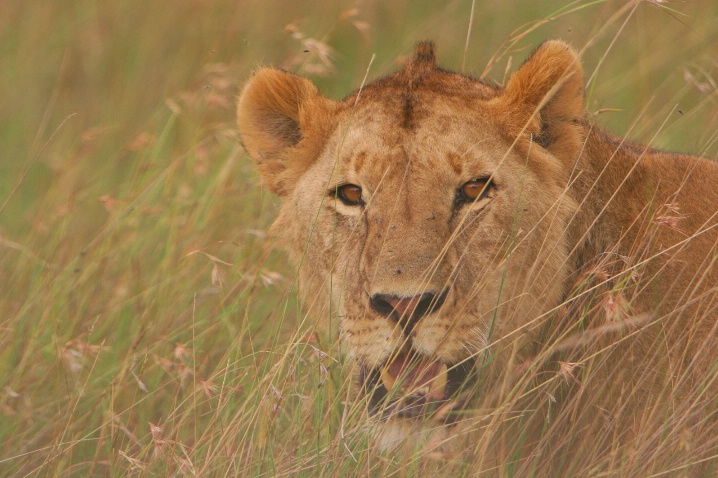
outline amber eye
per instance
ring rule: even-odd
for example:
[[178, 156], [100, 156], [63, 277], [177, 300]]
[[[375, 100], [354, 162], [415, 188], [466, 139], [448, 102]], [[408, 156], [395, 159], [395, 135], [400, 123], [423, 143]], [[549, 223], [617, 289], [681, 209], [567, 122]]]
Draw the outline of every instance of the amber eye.
[[365, 203], [362, 199], [362, 190], [359, 186], [352, 184], [345, 184], [336, 188], [336, 195], [345, 205], [352, 206], [362, 205]]
[[487, 176], [483, 178], [476, 178], [466, 182], [460, 189], [460, 193], [464, 200], [465, 201], [474, 201], [486, 197], [493, 186], [493, 184]]

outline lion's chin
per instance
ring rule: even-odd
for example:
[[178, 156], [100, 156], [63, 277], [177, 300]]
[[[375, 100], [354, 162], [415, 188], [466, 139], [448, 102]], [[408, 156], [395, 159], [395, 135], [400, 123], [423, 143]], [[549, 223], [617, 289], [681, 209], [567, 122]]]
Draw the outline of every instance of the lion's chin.
[[384, 452], [395, 452], [413, 454], [420, 450], [427, 452], [455, 453], [460, 447], [461, 433], [454, 433], [456, 427], [452, 425], [432, 426], [421, 420], [396, 417], [388, 420], [376, 423], [372, 428], [371, 436], [376, 447]]

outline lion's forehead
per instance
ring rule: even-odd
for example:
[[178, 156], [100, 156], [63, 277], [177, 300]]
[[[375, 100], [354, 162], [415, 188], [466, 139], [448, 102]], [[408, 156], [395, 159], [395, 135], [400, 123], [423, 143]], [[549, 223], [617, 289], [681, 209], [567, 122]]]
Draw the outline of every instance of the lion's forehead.
[[363, 101], [358, 101], [349, 107], [349, 115], [352, 129], [378, 136], [390, 141], [398, 141], [408, 138], [417, 138], [427, 134], [440, 135], [448, 140], [464, 137], [471, 131], [476, 131], [476, 127], [486, 127], [495, 122], [491, 115], [490, 110], [483, 107], [484, 102], [470, 101], [462, 102], [460, 98], [435, 92], [415, 95], [411, 101], [407, 100], [404, 95], [398, 93], [394, 95]]
[[340, 123], [335, 132], [335, 147], [330, 153], [338, 174], [346, 176], [348, 181], [364, 179], [371, 186], [399, 181], [406, 182], [409, 175], [415, 183], [453, 181], [463, 178], [468, 179], [473, 175], [492, 173], [508, 148], [492, 119], [475, 108], [459, 107], [439, 95], [434, 101], [420, 103], [430, 110], [412, 128], [402, 127], [401, 108], [398, 99], [385, 102], [368, 102], [359, 105], [347, 121]]

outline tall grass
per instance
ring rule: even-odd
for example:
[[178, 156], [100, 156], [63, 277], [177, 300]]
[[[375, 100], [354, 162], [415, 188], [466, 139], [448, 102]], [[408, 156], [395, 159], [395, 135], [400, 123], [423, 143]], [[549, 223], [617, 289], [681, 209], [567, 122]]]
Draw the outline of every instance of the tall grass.
[[254, 168], [238, 144], [233, 121], [235, 97], [241, 83], [258, 64], [275, 64], [311, 77], [330, 95], [340, 97], [359, 86], [373, 56], [369, 78], [390, 72], [418, 39], [435, 39], [443, 65], [502, 81], [537, 42], [550, 37], [564, 38], [580, 48], [590, 77], [588, 106], [600, 123], [619, 133], [631, 128], [632, 138], [671, 149], [696, 152], [715, 158], [718, 153], [717, 63], [718, 47], [718, 6], [715, 2], [475, 2], [369, 2], [210, 1], [191, 2], [79, 0], [75, 2], [0, 2], [0, 437], [0, 476], [352, 476], [409, 476], [435, 470], [454, 475], [469, 474], [472, 466], [460, 457], [423, 453], [407, 461], [376, 451], [364, 432], [371, 424], [352, 400], [335, 325], [316, 331], [294, 296], [294, 272], [266, 234], [278, 201], [260, 189]]

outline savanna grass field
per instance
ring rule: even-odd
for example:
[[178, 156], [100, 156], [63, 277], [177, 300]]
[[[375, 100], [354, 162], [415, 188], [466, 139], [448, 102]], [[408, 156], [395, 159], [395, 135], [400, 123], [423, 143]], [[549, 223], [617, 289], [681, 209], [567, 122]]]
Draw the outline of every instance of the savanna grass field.
[[[587, 107], [594, 121], [615, 133], [660, 148], [718, 158], [718, 1], [675, 1], [368, 1], [138, 0], [51, 2], [10, 0], [0, 2], [0, 477], [130, 476], [423, 476], [471, 476], [476, 450], [454, 455], [419, 448], [410, 456], [381, 452], [370, 441], [365, 407], [352, 398], [335, 317], [319, 318], [303, 312], [296, 297], [295, 272], [268, 232], [280, 201], [262, 189], [255, 168], [241, 147], [235, 125], [235, 103], [242, 84], [258, 66], [275, 65], [311, 78], [327, 96], [338, 99], [400, 66], [419, 40], [435, 40], [441, 66], [502, 83], [540, 41], [551, 38], [565, 39], [581, 52], [587, 80]], [[644, 455], [597, 462], [594, 476], [681, 476], [694, 465], [690, 448], [677, 457]], [[522, 474], [509, 465], [496, 468], [497, 476], [545, 476], [539, 471]], [[718, 454], [716, 447], [695, 453], [696, 462]], [[555, 476], [574, 476], [569, 468]]]

